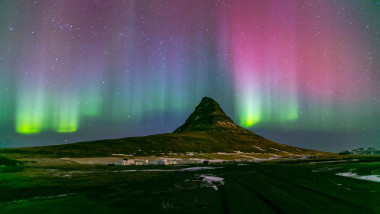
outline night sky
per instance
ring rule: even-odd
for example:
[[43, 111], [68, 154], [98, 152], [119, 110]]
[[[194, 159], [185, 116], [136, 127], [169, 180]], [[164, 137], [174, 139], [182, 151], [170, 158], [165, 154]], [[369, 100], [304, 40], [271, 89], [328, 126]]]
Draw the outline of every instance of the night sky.
[[380, 2], [371, 0], [149, 0], [142, 1], [102, 0], [0, 0], [0, 147], [11, 147], [59, 144], [88, 140], [146, 135], [171, 132], [182, 124], [205, 95], [214, 98], [237, 124], [277, 142], [290, 145], [335, 152], [356, 147], [380, 147]]

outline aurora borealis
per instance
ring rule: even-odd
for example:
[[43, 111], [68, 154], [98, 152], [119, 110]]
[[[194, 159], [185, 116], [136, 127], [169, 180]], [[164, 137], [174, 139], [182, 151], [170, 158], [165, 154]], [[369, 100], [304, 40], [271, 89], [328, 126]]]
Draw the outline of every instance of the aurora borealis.
[[[49, 0], [0, 0], [0, 147], [6, 147], [44, 145], [107, 138], [113, 138], [171, 132], [182, 124], [203, 96], [209, 96], [218, 101], [229, 116], [240, 125], [277, 142], [286, 144], [330, 151], [336, 151], [359, 146], [380, 147], [380, 1], [332, 0], [299, 1], [293, 0], [156, 0], [152, 1]], [[6, 138], [10, 140], [11, 145], [5, 145]]]

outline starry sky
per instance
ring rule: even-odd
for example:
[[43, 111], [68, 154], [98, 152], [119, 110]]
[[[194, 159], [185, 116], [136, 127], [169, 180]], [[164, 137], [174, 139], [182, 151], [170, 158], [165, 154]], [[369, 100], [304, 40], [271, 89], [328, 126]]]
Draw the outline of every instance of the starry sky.
[[237, 124], [277, 142], [306, 148], [337, 152], [346, 149], [368, 146], [380, 148], [380, 2], [372, 0], [151, 0], [0, 0], [0, 148], [58, 144], [99, 139], [146, 135], [171, 132], [182, 124], [204, 96], [213, 97]]

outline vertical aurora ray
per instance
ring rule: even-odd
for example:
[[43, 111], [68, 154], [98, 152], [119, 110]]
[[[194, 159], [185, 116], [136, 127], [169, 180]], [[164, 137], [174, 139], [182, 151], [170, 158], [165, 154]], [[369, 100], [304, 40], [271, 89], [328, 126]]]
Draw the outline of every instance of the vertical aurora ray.
[[[36, 134], [48, 130], [49, 126], [50, 110], [49, 94], [46, 86], [48, 65], [46, 63], [48, 58], [46, 55], [46, 45], [42, 44], [35, 40], [31, 39], [32, 44], [28, 44], [25, 49], [36, 47], [40, 47], [33, 54], [28, 52], [23, 52], [19, 60], [22, 62], [18, 68], [18, 78], [17, 87], [18, 91], [16, 103], [15, 116], [15, 130], [21, 134]], [[47, 39], [44, 35], [42, 39]]]
[[44, 126], [46, 126], [46, 122], [44, 116], [44, 107], [42, 106], [44, 101], [44, 97], [40, 94], [33, 95], [29, 93], [25, 96], [30, 98], [23, 98], [18, 100], [17, 104], [18, 108], [16, 110], [16, 132], [23, 134], [33, 134], [38, 133], [44, 130]]
[[[30, 75], [28, 78], [37, 79], [34, 84], [30, 84], [30, 80], [29, 82], [23, 81], [19, 84], [22, 85], [16, 104], [16, 120], [15, 118], [16, 130], [17, 132], [23, 134], [35, 134], [41, 132], [47, 128], [48, 124], [48, 111], [46, 98], [45, 91], [41, 83], [43, 81], [43, 77], [33, 77], [33, 70], [26, 69], [28, 70], [23, 74], [27, 76]], [[37, 86], [37, 88], [34, 87]]]
[[[231, 57], [231, 70], [233, 74], [236, 93], [236, 107], [238, 111], [239, 123], [245, 127], [256, 125], [263, 127], [278, 124], [290, 128], [288, 122], [294, 121], [318, 129], [332, 129], [334, 121], [352, 117], [344, 112], [336, 111], [340, 108], [351, 106], [353, 102], [357, 102], [362, 99], [359, 94], [369, 90], [367, 86], [363, 85], [369, 78], [368, 73], [363, 73], [363, 67], [368, 69], [369, 65], [365, 65], [365, 54], [361, 48], [360, 33], [350, 34], [357, 25], [340, 25], [345, 21], [340, 18], [336, 19], [334, 12], [344, 13], [340, 7], [334, 3], [324, 2], [313, 4], [281, 1], [277, 2], [268, 1], [265, 5], [259, 2], [231, 1], [226, 9], [221, 10], [220, 17], [229, 17], [218, 23], [222, 26], [219, 32], [220, 38], [228, 37], [229, 42], [223, 42], [221, 52], [229, 48]], [[359, 59], [353, 56], [359, 53]], [[227, 27], [225, 21], [229, 19]], [[357, 90], [358, 86], [363, 90]], [[296, 125], [297, 130], [301, 126]]]
[[[232, 51], [231, 50], [235, 86], [237, 90], [236, 105], [240, 113], [239, 120], [241, 125], [245, 127], [250, 127], [259, 123], [263, 123], [284, 122], [298, 119], [298, 102], [296, 65], [295, 49], [293, 45], [295, 41], [294, 11], [284, 3], [263, 5], [256, 2], [251, 2], [246, 4], [232, 3], [231, 8], [228, 12], [231, 20], [230, 28]], [[288, 18], [283, 18], [285, 14]], [[269, 14], [267, 17], [263, 14]]]
[[244, 89], [244, 91], [248, 91], [247, 93], [243, 94], [242, 95], [243, 98], [238, 98], [238, 105], [241, 106], [240, 120], [239, 120], [241, 125], [245, 127], [249, 127], [254, 125], [260, 122], [262, 116], [262, 112], [260, 100], [260, 95], [258, 91], [259, 91], [257, 87], [254, 87], [257, 89], [247, 88], [249, 89]]
[[101, 115], [102, 103], [102, 92], [101, 87], [104, 86], [105, 82], [102, 77], [100, 70], [102, 69], [101, 65], [93, 65], [83, 68], [86, 78], [82, 79], [84, 83], [80, 88], [79, 92], [77, 92], [81, 95], [80, 110], [80, 115], [84, 117], [96, 117]]
[[[4, 126], [6, 125], [2, 125], [10, 122], [14, 120], [11, 116], [13, 112], [10, 111], [14, 108], [13, 98], [14, 99], [13, 95], [13, 91], [15, 90], [11, 83], [12, 83], [14, 79], [12, 74], [10, 74], [12, 70], [9, 65], [8, 63], [4, 62], [4, 60], [9, 57], [4, 56], [0, 56], [0, 126]], [[0, 48], [5, 45], [0, 43]]]
[[[351, 15], [355, 13], [354, 5], [353, 1], [346, 6], [341, 4], [335, 4], [331, 2], [322, 2], [324, 3], [313, 5], [308, 5], [298, 8], [298, 13], [303, 14], [304, 19], [298, 23], [297, 37], [302, 38], [298, 43], [297, 48], [297, 58], [300, 58], [296, 72], [299, 74], [299, 86], [302, 90], [298, 92], [304, 101], [298, 105], [302, 107], [303, 114], [302, 123], [311, 124], [306, 127], [322, 130], [344, 129], [348, 126], [357, 128], [363, 125], [358, 123], [353, 117], [352, 112], [359, 115], [370, 115], [368, 110], [373, 103], [367, 102], [369, 89], [367, 84], [371, 77], [370, 77], [368, 61], [372, 59], [368, 54], [368, 48], [364, 43], [363, 37], [364, 33], [357, 17]], [[314, 25], [309, 25], [310, 21]], [[356, 108], [361, 106], [361, 110]], [[347, 109], [343, 111], [338, 109]]]
[[[12, 81], [6, 81], [12, 78], [4, 75], [1, 76], [0, 77], [0, 86], [1, 84], [0, 93], [0, 126], [5, 126], [2, 124], [6, 124], [12, 121], [11, 112], [11, 108], [12, 110], [14, 106], [12, 92], [15, 89], [8, 83]], [[0, 71], [0, 75], [4, 73], [6, 73]]]
[[79, 111], [78, 104], [75, 98], [66, 96], [61, 102], [56, 102], [60, 104], [59, 105], [55, 107], [57, 108], [54, 123], [54, 131], [61, 133], [68, 133], [77, 131], [79, 127]]

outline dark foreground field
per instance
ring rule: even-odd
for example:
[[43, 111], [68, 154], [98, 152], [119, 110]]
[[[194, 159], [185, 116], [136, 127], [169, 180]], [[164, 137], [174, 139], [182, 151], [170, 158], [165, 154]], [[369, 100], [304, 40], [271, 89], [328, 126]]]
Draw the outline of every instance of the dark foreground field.
[[379, 159], [351, 160], [344, 162], [314, 162], [310, 161], [274, 163], [229, 164], [210, 166], [155, 167], [151, 166], [147, 167], [137, 166], [131, 167], [78, 165], [64, 166], [4, 166], [0, 168], [0, 213], [144, 213], [380, 213], [380, 183], [340, 176], [335, 174], [350, 172], [359, 175], [371, 175], [376, 178], [380, 171], [380, 164]]

